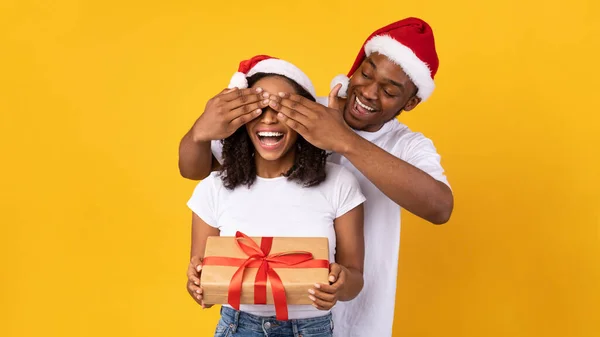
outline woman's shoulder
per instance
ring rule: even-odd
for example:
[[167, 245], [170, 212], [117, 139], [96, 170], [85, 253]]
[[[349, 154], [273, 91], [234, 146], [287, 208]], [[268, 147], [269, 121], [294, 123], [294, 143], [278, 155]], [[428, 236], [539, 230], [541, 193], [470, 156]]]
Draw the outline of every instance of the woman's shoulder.
[[348, 183], [353, 183], [357, 180], [354, 175], [350, 170], [343, 166], [335, 163], [327, 162], [326, 167], [327, 181], [330, 181], [330, 183], [338, 184], [343, 183], [341, 184]]
[[338, 175], [347, 174], [351, 174], [351, 172], [345, 167], [339, 164], [333, 163], [328, 161], [326, 164], [326, 170], [327, 174]]
[[218, 171], [212, 171], [208, 176], [200, 181], [199, 184], [212, 184], [210, 185], [217, 183], [221, 181], [220, 175]]
[[197, 191], [198, 189], [209, 190], [220, 190], [223, 185], [222, 180], [218, 171], [213, 171], [205, 178], [197, 183], [196, 187]]
[[361, 191], [360, 184], [354, 174], [347, 168], [338, 164], [328, 163], [327, 166], [327, 179], [330, 185], [325, 187], [324, 191], [329, 196], [336, 218], [341, 216], [361, 203], [365, 200], [364, 196]]
[[204, 179], [207, 180], [205, 179], [213, 180], [220, 180], [220, 172], [218, 171], [212, 171], [207, 178]]

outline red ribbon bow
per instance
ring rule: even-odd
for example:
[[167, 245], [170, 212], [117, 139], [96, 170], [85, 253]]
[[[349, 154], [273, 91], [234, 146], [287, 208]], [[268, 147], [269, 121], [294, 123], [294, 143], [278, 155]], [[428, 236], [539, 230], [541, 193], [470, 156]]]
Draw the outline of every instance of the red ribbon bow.
[[287, 303], [285, 289], [279, 276], [273, 268], [329, 268], [329, 260], [315, 260], [311, 252], [301, 251], [292, 251], [270, 254], [273, 237], [262, 237], [260, 247], [249, 237], [238, 231], [235, 236], [236, 244], [249, 257], [245, 259], [222, 257], [205, 257], [202, 265], [239, 266], [238, 270], [233, 274], [228, 291], [228, 304], [239, 311], [244, 271], [248, 267], [258, 267], [254, 285], [254, 304], [267, 304], [267, 299], [266, 287], [268, 278], [271, 284], [277, 320], [288, 320]]

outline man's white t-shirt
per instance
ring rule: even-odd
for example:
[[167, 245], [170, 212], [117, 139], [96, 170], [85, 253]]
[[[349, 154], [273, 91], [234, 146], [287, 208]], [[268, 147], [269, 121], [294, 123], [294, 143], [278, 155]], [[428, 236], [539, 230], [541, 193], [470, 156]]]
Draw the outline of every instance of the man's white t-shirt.
[[[338, 302], [333, 309], [334, 321], [334, 337], [355, 337], [372, 336], [383, 337], [392, 335], [397, 278], [398, 258], [400, 242], [400, 207], [385, 195], [345, 158], [336, 154], [329, 157], [329, 161], [342, 165], [351, 171], [358, 180], [362, 191], [366, 198], [364, 205], [365, 219], [364, 225], [365, 245], [364, 276], [364, 286], [360, 294], [354, 300], [347, 302]], [[355, 131], [357, 134], [395, 156], [424, 171], [437, 180], [449, 185], [441, 164], [441, 159], [432, 141], [420, 133], [411, 131], [408, 127], [393, 119], [385, 124], [376, 132]], [[221, 162], [221, 147], [220, 141], [212, 141], [212, 154]], [[322, 104], [328, 104], [326, 100], [318, 100]]]
[[[327, 162], [326, 169], [327, 175], [325, 181], [316, 186], [305, 187], [284, 177], [273, 178], [269, 179], [258, 177], [251, 187], [240, 186], [232, 190], [226, 189], [217, 171], [213, 173], [197, 185], [188, 203], [190, 209], [209, 225], [219, 229], [221, 236], [235, 236], [236, 231], [240, 231], [249, 236], [292, 237], [327, 237], [329, 242], [329, 261], [335, 263], [336, 238], [334, 224], [334, 220], [340, 217], [364, 202], [365, 198], [361, 192], [357, 181], [353, 174], [341, 166]], [[288, 305], [288, 314], [290, 319], [299, 319], [323, 316], [329, 312], [319, 310], [310, 305]], [[241, 305], [239, 310], [261, 316], [275, 316], [274, 305]]]

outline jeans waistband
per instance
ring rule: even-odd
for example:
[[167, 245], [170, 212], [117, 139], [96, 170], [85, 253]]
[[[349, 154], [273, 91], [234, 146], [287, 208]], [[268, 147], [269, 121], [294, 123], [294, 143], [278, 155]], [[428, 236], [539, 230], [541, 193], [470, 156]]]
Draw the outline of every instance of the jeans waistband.
[[255, 315], [240, 311], [227, 307], [221, 307], [221, 315], [224, 322], [229, 325], [233, 333], [237, 332], [238, 327], [242, 326], [256, 331], [265, 329], [287, 330], [295, 334], [296, 334], [305, 327], [321, 328], [324, 330], [329, 329], [329, 332], [333, 330], [332, 314], [330, 312], [322, 316], [303, 319], [294, 319], [285, 321], [277, 320], [274, 316], [264, 317]]

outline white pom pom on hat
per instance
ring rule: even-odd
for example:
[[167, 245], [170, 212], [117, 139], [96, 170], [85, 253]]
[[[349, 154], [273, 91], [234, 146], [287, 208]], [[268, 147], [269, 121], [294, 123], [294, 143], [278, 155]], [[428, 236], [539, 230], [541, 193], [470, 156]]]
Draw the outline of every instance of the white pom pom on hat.
[[349, 81], [349, 77], [345, 75], [341, 74], [336, 76], [335, 76], [331, 82], [330, 87], [331, 91], [337, 84], [342, 84], [342, 86], [339, 91], [338, 94], [339, 97], [345, 97], [347, 96], [347, 92]]
[[236, 72], [232, 77], [229, 84], [228, 88], [236, 88], [234, 87], [241, 88], [247, 88], [248, 84], [247, 79], [245, 74], [241, 72]]
[[236, 87], [242, 89], [247, 88], [248, 86], [247, 78], [255, 74], [260, 73], [276, 74], [279, 75], [284, 76], [296, 82], [314, 97], [316, 98], [315, 88], [307, 75], [294, 65], [286, 61], [266, 55], [257, 55], [250, 59], [241, 62], [236, 73], [231, 78], [228, 88], [232, 88]]

